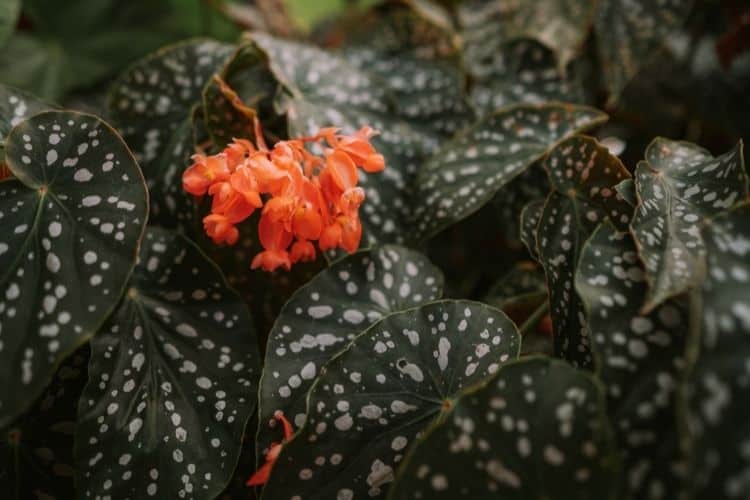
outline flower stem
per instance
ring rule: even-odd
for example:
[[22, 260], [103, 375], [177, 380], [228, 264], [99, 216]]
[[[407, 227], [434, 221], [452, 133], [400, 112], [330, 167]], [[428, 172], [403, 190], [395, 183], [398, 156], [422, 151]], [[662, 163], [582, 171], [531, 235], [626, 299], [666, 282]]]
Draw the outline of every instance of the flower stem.
[[522, 337], [536, 328], [538, 324], [544, 316], [548, 313], [549, 309], [549, 300], [544, 300], [532, 313], [521, 326], [519, 330]]

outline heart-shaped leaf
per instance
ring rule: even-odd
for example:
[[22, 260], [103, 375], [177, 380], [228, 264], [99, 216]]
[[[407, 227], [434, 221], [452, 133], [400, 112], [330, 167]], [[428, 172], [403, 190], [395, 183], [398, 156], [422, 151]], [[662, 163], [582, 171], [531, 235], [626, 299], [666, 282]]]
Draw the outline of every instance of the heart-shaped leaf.
[[416, 238], [426, 238], [437, 233], [446, 227], [465, 218], [491, 200], [497, 191], [545, 155], [558, 142], [582, 130], [592, 127], [606, 120], [606, 115], [592, 108], [561, 104], [521, 105], [505, 108], [483, 119], [477, 124], [447, 144], [421, 168], [417, 185]]
[[678, 434], [675, 425], [677, 390], [683, 372], [688, 323], [686, 307], [674, 301], [666, 302], [649, 314], [641, 315], [640, 310], [647, 287], [644, 270], [631, 235], [618, 232], [607, 220], [594, 233], [583, 248], [576, 277], [576, 289], [587, 307], [592, 350], [597, 363], [597, 373], [607, 389], [607, 405], [623, 460], [624, 476], [629, 479], [622, 482], [623, 489], [619, 498], [635, 500], [648, 497], [654, 492], [660, 492], [660, 498], [678, 498], [684, 468], [679, 451]]
[[116, 132], [96, 117], [79, 113], [50, 111], [36, 115], [13, 128], [6, 140], [6, 163], [16, 178], [0, 182], [0, 218], [5, 229], [0, 241], [0, 379], [7, 382], [0, 387], [0, 428], [27, 408], [43, 389], [61, 360], [92, 336], [116, 304], [135, 263], [137, 251], [144, 229], [148, 206], [147, 192], [140, 170], [132, 155]]
[[747, 358], [750, 347], [750, 295], [747, 290], [750, 279], [750, 204], [746, 203], [717, 218], [703, 232], [707, 256], [707, 274], [700, 294], [703, 307], [701, 315], [701, 331], [699, 337], [695, 338], [697, 357], [690, 366], [685, 393], [686, 397], [690, 458], [687, 474], [689, 490], [694, 498], [708, 498], [712, 496], [727, 498], [741, 498], [747, 494], [747, 476], [750, 465], [746, 444], [750, 438], [747, 422], [750, 417]]
[[277, 107], [287, 115], [290, 136], [307, 136], [326, 126], [337, 126], [349, 133], [367, 124], [381, 133], [371, 141], [386, 160], [385, 171], [372, 175], [361, 173], [361, 186], [365, 189], [366, 197], [361, 213], [365, 242], [371, 244], [378, 242], [400, 242], [411, 236], [408, 223], [411, 211], [410, 190], [417, 167], [425, 157], [435, 151], [444, 137], [436, 133], [425, 123], [411, 123], [398, 117], [395, 111], [397, 100], [386, 84], [373, 74], [359, 69], [340, 55], [324, 51], [308, 45], [277, 39], [266, 35], [257, 34], [251, 37], [268, 58], [271, 70], [286, 90], [278, 96]]
[[690, 11], [693, 4], [693, 0], [609, 0], [599, 3], [594, 26], [597, 37], [597, 46], [604, 73], [605, 83], [610, 92], [610, 101], [615, 101], [630, 79], [637, 73], [641, 66], [664, 42], [668, 35], [681, 25]]
[[382, 247], [348, 256], [324, 270], [294, 294], [282, 309], [269, 335], [261, 385], [259, 417], [258, 448], [262, 450], [281, 437], [275, 427], [274, 413], [280, 410], [299, 427], [304, 423], [306, 408], [305, 397], [315, 378], [326, 363], [358, 334], [386, 315], [414, 307], [442, 297], [443, 274], [421, 254], [399, 246], [387, 245]]
[[748, 196], [748, 180], [743, 163], [741, 142], [725, 154], [715, 158], [707, 151], [693, 144], [656, 138], [646, 150], [646, 159], [638, 165], [635, 176], [638, 204], [632, 223], [632, 230], [640, 255], [644, 262], [650, 287], [645, 302], [644, 311], [648, 312], [668, 298], [679, 294], [696, 285], [702, 264], [703, 244], [698, 225], [723, 212]]
[[385, 317], [355, 338], [346, 350], [330, 361], [309, 391], [307, 420], [293, 439], [283, 446], [263, 493], [263, 499], [294, 498], [304, 499], [382, 497], [393, 479], [396, 467], [417, 435], [449, 408], [460, 391], [495, 372], [502, 363], [517, 356], [520, 342], [515, 325], [500, 311], [482, 304], [464, 301], [438, 301]]
[[[109, 98], [109, 109], [113, 122], [122, 132], [125, 139], [143, 168], [149, 189], [167, 192], [170, 187], [160, 185], [169, 178], [178, 189], [181, 185], [177, 166], [183, 165], [193, 149], [192, 132], [188, 124], [194, 107], [200, 104], [204, 85], [232, 52], [233, 46], [210, 40], [198, 39], [179, 43], [160, 50], [135, 63], [112, 85]], [[184, 216], [183, 206], [191, 206], [176, 197], [187, 198], [179, 188], [175, 193], [164, 199], [154, 196], [152, 209], [160, 224], [173, 226], [177, 217]], [[174, 170], [176, 175], [166, 175]]]
[[536, 200], [528, 203], [521, 212], [521, 233], [520, 237], [527, 249], [529, 253], [535, 260], [540, 261], [539, 248], [537, 239], [538, 233], [538, 229], [543, 212], [546, 200]]
[[612, 498], [617, 477], [613, 440], [606, 417], [603, 389], [588, 374], [574, 369], [566, 363], [543, 357], [531, 357], [503, 365], [492, 378], [480, 387], [470, 388], [461, 395], [445, 418], [419, 438], [404, 460], [389, 498], [394, 499], [541, 499], [580, 500]]
[[564, 77], [560, 72], [552, 50], [532, 40], [509, 39], [506, 26], [507, 6], [496, 0], [472, 0], [459, 4], [457, 14], [463, 42], [463, 61], [473, 80], [471, 96], [480, 113], [485, 115], [501, 107], [517, 103], [539, 103], [552, 101], [571, 102], [583, 102], [584, 95], [578, 72], [571, 66]]
[[557, 355], [579, 367], [590, 367], [592, 363], [584, 307], [574, 288], [574, 278], [582, 245], [600, 222], [608, 216], [621, 227], [627, 229], [632, 209], [616, 192], [614, 186], [631, 175], [618, 158], [610, 154], [606, 148], [591, 137], [577, 136], [564, 141], [554, 149], [544, 163], [553, 189], [546, 202], [537, 231], [537, 238], [540, 261], [545, 269], [550, 295], [550, 308]]
[[85, 497], [111, 495], [116, 498], [146, 498], [157, 494], [211, 500], [221, 492], [232, 476], [241, 449], [241, 437], [248, 419], [257, 404], [254, 396], [259, 375], [259, 354], [250, 316], [244, 303], [226, 284], [220, 271], [192, 242], [175, 233], [151, 228], [147, 231], [139, 261], [122, 302], [99, 334], [92, 341], [92, 360], [89, 367], [89, 381], [80, 400], [76, 437], [77, 481]]

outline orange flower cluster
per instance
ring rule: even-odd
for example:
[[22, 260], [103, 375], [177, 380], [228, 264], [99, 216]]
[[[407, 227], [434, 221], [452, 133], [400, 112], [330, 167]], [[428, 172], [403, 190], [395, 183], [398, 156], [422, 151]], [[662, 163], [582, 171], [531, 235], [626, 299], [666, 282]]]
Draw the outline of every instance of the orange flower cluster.
[[[246, 219], [257, 209], [262, 208], [258, 231], [264, 251], [254, 257], [250, 267], [272, 271], [280, 267], [290, 270], [292, 263], [316, 259], [316, 251], [311, 241], [317, 241], [320, 251], [341, 247], [351, 253], [358, 248], [362, 231], [358, 210], [365, 197], [363, 189], [358, 186], [357, 166], [370, 173], [384, 170], [384, 159], [369, 142], [375, 131], [366, 126], [351, 135], [342, 135], [337, 128], [324, 128], [313, 136], [277, 142], [269, 151], [256, 121], [256, 146], [246, 139], [235, 140], [220, 153], [212, 156], [197, 154], [192, 157], [194, 163], [183, 174], [183, 189], [196, 196], [210, 195], [212, 199], [211, 213], [203, 219], [205, 230], [215, 243], [235, 244], [239, 236], [236, 225]], [[324, 149], [321, 157], [307, 150], [307, 143], [317, 143]]]

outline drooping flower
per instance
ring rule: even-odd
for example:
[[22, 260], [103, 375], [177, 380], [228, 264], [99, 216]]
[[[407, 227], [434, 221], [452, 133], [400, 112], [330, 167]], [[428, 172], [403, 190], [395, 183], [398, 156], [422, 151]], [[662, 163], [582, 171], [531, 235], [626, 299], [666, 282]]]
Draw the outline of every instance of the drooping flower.
[[[341, 248], [351, 253], [358, 248], [363, 233], [358, 211], [365, 198], [365, 191], [357, 186], [359, 178], [358, 167], [369, 173], [382, 171], [385, 166], [384, 157], [375, 150], [369, 139], [377, 132], [367, 126], [350, 135], [341, 134], [337, 128], [323, 128], [316, 135], [277, 142], [270, 151], [264, 142], [259, 122], [255, 119], [255, 144], [245, 139], [236, 139], [218, 154], [211, 156], [197, 154], [193, 156], [193, 163], [183, 174], [184, 190], [196, 196], [212, 196], [211, 213], [204, 218], [204, 228], [215, 243], [235, 244], [239, 237], [237, 225], [252, 215], [256, 209], [262, 209], [258, 232], [263, 251], [253, 258], [251, 267], [271, 271], [281, 268], [289, 270], [293, 263], [314, 260], [316, 256], [315, 240], [320, 251]], [[306, 146], [311, 143], [318, 144], [323, 154], [313, 154]]]
[[246, 483], [247, 486], [257, 486], [265, 484], [267, 482], [273, 467], [281, 451], [283, 446], [293, 434], [293, 428], [281, 411], [274, 412], [274, 418], [282, 424], [284, 436], [282, 442], [278, 443], [275, 442], [270, 445], [265, 457], [266, 462], [250, 477]]

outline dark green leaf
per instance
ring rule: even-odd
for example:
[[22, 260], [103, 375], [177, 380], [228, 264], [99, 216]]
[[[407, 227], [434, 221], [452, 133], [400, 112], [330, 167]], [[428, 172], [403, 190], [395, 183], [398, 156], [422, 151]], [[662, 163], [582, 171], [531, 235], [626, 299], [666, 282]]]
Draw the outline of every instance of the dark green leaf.
[[638, 203], [634, 179], [630, 178], [624, 180], [615, 186], [615, 189], [626, 202], [633, 207], [636, 207]]
[[606, 417], [603, 390], [590, 376], [562, 362], [542, 357], [533, 357], [506, 364], [482, 387], [472, 388], [461, 394], [444, 420], [428, 430], [416, 443], [405, 459], [389, 498], [394, 499], [540, 499], [581, 500], [614, 498], [617, 472], [613, 441]]
[[5, 85], [0, 84], [0, 154], [1, 156], [5, 140], [11, 129], [22, 121], [39, 112], [50, 109], [52, 106], [45, 103], [28, 93]]
[[521, 233], [520, 237], [527, 249], [531, 257], [538, 261], [540, 260], [539, 253], [539, 247], [537, 239], [539, 224], [544, 210], [545, 200], [536, 200], [528, 203], [521, 212]]
[[698, 354], [690, 368], [686, 389], [687, 421], [690, 437], [689, 447], [691, 460], [687, 472], [689, 489], [694, 498], [742, 498], [747, 495], [748, 487], [747, 479], [750, 468], [747, 446], [750, 433], [747, 422], [750, 418], [748, 374], [748, 350], [750, 346], [750, 295], [747, 290], [750, 279], [750, 204], [746, 203], [717, 218], [703, 232], [707, 256], [707, 275], [700, 294], [703, 307], [700, 314], [701, 328], [700, 336], [696, 339]]
[[545, 171], [539, 166], [534, 164], [531, 168], [527, 169], [498, 191], [492, 200], [491, 205], [497, 212], [498, 219], [502, 227], [503, 234], [508, 246], [519, 247], [522, 240], [521, 218], [523, 211], [527, 204], [537, 200], [543, 200], [550, 191], [550, 186]]
[[682, 304], [672, 301], [665, 303], [649, 314], [641, 315], [640, 310], [647, 287], [643, 265], [640, 261], [630, 233], [619, 233], [607, 220], [595, 232], [583, 248], [576, 278], [576, 288], [587, 308], [592, 350], [597, 363], [597, 373], [607, 389], [608, 408], [623, 460], [624, 475], [623, 490], [619, 498], [636, 500], [646, 498], [678, 499], [684, 468], [679, 451], [678, 434], [675, 425], [677, 390], [683, 371], [688, 323], [687, 310]]
[[547, 199], [538, 228], [537, 239], [541, 262], [545, 270], [549, 287], [551, 315], [555, 340], [555, 353], [579, 367], [591, 367], [590, 341], [583, 305], [574, 288], [574, 278], [581, 249], [585, 241], [600, 222], [609, 216], [620, 227], [627, 228], [632, 210], [616, 192], [614, 186], [630, 175], [618, 158], [610, 154], [606, 148], [590, 137], [578, 136], [565, 141], [554, 149], [544, 163], [554, 190]]
[[61, 360], [91, 337], [114, 307], [132, 270], [146, 221], [148, 205], [146, 188], [138, 165], [120, 137], [106, 124], [93, 116], [70, 112], [44, 112], [22, 122], [12, 129], [6, 141], [6, 163], [16, 178], [0, 182], [0, 218], [5, 229], [0, 243], [0, 379], [6, 382], [0, 389], [0, 427], [27, 408], [41, 392]]
[[284, 445], [262, 496], [267, 499], [286, 498], [313, 499], [382, 497], [393, 479], [395, 470], [407, 448], [428, 425], [436, 420], [463, 388], [475, 384], [496, 371], [502, 363], [517, 356], [520, 342], [516, 327], [502, 312], [479, 303], [460, 301], [439, 301], [387, 316], [355, 338], [346, 350], [329, 362], [310, 390], [306, 422], [291, 441]]
[[150, 229], [146, 234], [139, 261], [124, 298], [101, 332], [92, 341], [92, 359], [89, 369], [89, 381], [80, 400], [76, 437], [77, 482], [85, 497], [111, 495], [116, 498], [147, 498], [154, 495], [212, 499], [222, 491], [232, 476], [241, 449], [241, 436], [256, 405], [255, 393], [259, 375], [259, 354], [250, 316], [244, 303], [226, 284], [219, 270], [186, 238], [164, 230]]
[[595, 24], [600, 62], [604, 70], [605, 83], [610, 93], [610, 100], [615, 101], [630, 79], [637, 73], [641, 66], [655, 51], [661, 47], [668, 35], [672, 34], [684, 21], [691, 9], [694, 0], [609, 0], [599, 3]]
[[715, 158], [707, 151], [693, 144], [658, 138], [646, 149], [646, 159], [639, 164], [636, 170], [635, 181], [639, 202], [632, 223], [632, 230], [641, 257], [645, 264], [649, 286], [644, 307], [646, 313], [668, 298], [679, 294], [696, 285], [701, 274], [703, 245], [698, 225], [723, 212], [748, 196], [748, 179], [744, 167], [741, 141], [731, 151]]
[[275, 427], [274, 413], [280, 410], [298, 427], [304, 423], [306, 409], [305, 396], [323, 366], [350, 341], [374, 322], [391, 313], [401, 311], [440, 298], [443, 286], [443, 274], [422, 255], [402, 247], [389, 245], [343, 258], [323, 271], [293, 295], [281, 311], [269, 335], [260, 395], [258, 449], [262, 450], [281, 437]]
[[422, 167], [419, 173], [416, 216], [417, 220], [416, 237], [427, 238], [476, 211], [493, 198], [496, 192], [537, 161], [542, 158], [560, 141], [582, 130], [596, 126], [606, 120], [606, 115], [594, 109], [580, 106], [557, 104], [521, 105], [505, 108], [483, 119], [476, 125], [447, 144]]

